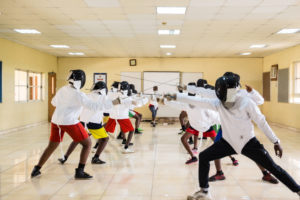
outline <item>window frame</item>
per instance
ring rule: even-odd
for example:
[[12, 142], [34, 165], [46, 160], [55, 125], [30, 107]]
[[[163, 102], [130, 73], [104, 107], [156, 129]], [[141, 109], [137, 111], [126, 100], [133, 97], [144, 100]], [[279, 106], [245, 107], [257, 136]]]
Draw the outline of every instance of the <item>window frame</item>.
[[[26, 87], [26, 100], [16, 100], [16, 96], [14, 96], [14, 102], [16, 103], [20, 103], [35, 102], [44, 101], [44, 82], [43, 77], [44, 79], [44, 73], [42, 72], [36, 72], [29, 70], [20, 69], [16, 68], [14, 71], [14, 72], [18, 71], [25, 72], [26, 74], [26, 85], [16, 85], [14, 81], [14, 90], [16, 90], [16, 87]], [[30, 99], [30, 89], [33, 88], [37, 88], [40, 93], [37, 98], [38, 99]], [[40, 80], [37, 84], [36, 87], [34, 84], [30, 85], [30, 74], [33, 74], [33, 77], [36, 77], [36, 75], [40, 75]], [[16, 79], [16, 76], [13, 78]], [[35, 94], [34, 92], [33, 94]]]

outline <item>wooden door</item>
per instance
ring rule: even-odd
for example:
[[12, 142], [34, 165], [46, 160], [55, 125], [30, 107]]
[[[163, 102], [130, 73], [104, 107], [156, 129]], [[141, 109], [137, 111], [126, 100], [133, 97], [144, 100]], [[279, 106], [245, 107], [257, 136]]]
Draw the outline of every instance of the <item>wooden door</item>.
[[51, 122], [51, 120], [53, 113], [55, 109], [56, 108], [52, 106], [51, 101], [54, 96], [55, 96], [56, 92], [56, 73], [52, 72], [51, 72], [49, 73], [48, 74], [48, 121]]

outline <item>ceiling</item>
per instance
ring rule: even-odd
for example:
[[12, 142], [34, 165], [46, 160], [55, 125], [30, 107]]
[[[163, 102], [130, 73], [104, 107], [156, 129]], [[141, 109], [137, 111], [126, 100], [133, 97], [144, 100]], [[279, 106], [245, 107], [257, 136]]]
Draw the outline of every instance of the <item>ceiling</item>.
[[[238, 54], [244, 52], [253, 52], [249, 57], [263, 57], [277, 51], [296, 45], [300, 43], [300, 34], [280, 35], [275, 33], [283, 28], [300, 28], [300, 0], [0, 0], [0, 37], [58, 56], [64, 57], [69, 56], [67, 52], [84, 52], [86, 57], [167, 57], [165, 52], [173, 52], [172, 57], [243, 57]], [[157, 15], [156, 6], [186, 6], [187, 10], [185, 15]], [[157, 34], [158, 29], [181, 29], [181, 35], [161, 36]], [[14, 28], [21, 29], [36, 29], [43, 34], [37, 35], [26, 35], [13, 32]], [[53, 49], [50, 44], [62, 44], [69, 45], [71, 49]], [[251, 44], [268, 44], [265, 49], [248, 49]], [[160, 49], [161, 44], [175, 44], [177, 49]], [[162, 25], [162, 22], [167, 22], [167, 25]]]

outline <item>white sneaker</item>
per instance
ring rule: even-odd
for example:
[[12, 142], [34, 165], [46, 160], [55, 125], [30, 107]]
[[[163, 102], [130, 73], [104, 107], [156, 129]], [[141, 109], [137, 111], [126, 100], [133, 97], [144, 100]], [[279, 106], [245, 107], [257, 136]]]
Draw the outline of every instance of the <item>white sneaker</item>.
[[187, 200], [210, 200], [212, 199], [210, 194], [209, 191], [206, 193], [202, 190], [196, 192], [192, 195], [189, 195], [187, 198]]
[[123, 149], [122, 153], [124, 154], [133, 153], [134, 153], [134, 150], [127, 148], [128, 149]]

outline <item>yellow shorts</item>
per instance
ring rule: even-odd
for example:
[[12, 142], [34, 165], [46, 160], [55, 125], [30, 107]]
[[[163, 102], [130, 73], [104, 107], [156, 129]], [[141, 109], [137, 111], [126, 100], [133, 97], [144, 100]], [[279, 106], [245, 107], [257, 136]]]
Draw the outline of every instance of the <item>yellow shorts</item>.
[[104, 127], [103, 127], [99, 129], [88, 129], [89, 131], [95, 139], [100, 139], [108, 137], [108, 135]]
[[106, 124], [108, 122], [109, 118], [109, 116], [104, 116], [103, 119], [103, 124]]

